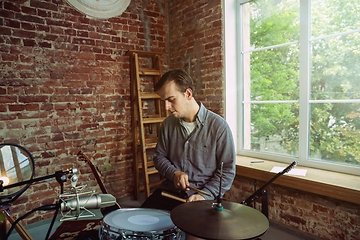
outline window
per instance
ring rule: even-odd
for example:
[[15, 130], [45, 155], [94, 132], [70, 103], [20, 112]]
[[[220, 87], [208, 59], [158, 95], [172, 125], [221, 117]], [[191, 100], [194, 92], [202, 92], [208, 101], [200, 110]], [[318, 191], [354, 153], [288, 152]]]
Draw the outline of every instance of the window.
[[[236, 61], [236, 70], [226, 66], [226, 84], [230, 86], [237, 85], [236, 90], [228, 88], [226, 95], [227, 104], [236, 101], [236, 114], [227, 106], [226, 117], [237, 133], [237, 153], [244, 155], [288, 162], [296, 160], [302, 165], [334, 170], [356, 174], [360, 174], [360, 2], [356, 0], [257, 0], [245, 3], [234, 1], [225, 6], [225, 17], [229, 7], [235, 8], [232, 20], [230, 13], [225, 22], [225, 65], [230, 62], [232, 56]], [[228, 50], [232, 48], [227, 43], [237, 49], [235, 56]], [[230, 21], [235, 21], [234, 26], [226, 27]], [[233, 80], [230, 76], [234, 76], [237, 82]]]

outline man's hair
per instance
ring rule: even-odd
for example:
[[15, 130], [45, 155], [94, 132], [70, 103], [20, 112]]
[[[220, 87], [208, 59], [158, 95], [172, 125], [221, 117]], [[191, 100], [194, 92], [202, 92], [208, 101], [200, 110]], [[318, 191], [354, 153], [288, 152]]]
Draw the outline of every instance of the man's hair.
[[192, 79], [188, 73], [181, 69], [174, 69], [165, 73], [159, 80], [155, 85], [154, 89], [155, 91], [159, 91], [165, 84], [171, 81], [174, 81], [178, 87], [180, 92], [185, 92], [188, 88], [192, 90], [194, 93], [194, 85]]

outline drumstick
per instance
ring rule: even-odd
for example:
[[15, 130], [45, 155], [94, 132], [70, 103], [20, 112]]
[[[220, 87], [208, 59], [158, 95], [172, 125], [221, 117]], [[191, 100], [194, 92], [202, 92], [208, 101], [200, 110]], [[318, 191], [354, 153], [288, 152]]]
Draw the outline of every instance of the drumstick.
[[166, 197], [174, 199], [182, 202], [186, 202], [186, 199], [183, 199], [167, 193], [165, 192], [161, 192], [161, 195]]
[[208, 193], [203, 191], [190, 186], [188, 186], [189, 189], [197, 192], [208, 196], [212, 197], [212, 195]]

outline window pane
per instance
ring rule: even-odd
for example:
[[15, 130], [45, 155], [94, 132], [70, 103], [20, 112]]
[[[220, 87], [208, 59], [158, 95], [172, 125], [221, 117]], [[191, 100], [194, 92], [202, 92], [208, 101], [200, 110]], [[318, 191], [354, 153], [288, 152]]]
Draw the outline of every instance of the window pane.
[[[299, 100], [299, 45], [289, 45], [291, 46], [280, 47], [273, 49], [265, 50], [244, 54], [244, 58], [248, 58], [249, 54], [251, 67], [245, 65], [244, 69], [245, 73], [249, 70], [245, 69], [250, 67], [250, 84], [251, 92], [250, 96], [252, 101], [279, 100]], [[245, 74], [245, 81], [248, 81]]]
[[360, 99], [360, 36], [360, 32], [316, 41], [312, 41], [312, 57], [311, 80], [311, 100], [337, 99]]
[[244, 149], [285, 155], [298, 156], [298, 143], [299, 119], [298, 117], [299, 107], [298, 103], [287, 103], [265, 104], [252, 104], [246, 103], [244, 106], [244, 111], [251, 111], [249, 112], [244, 112], [244, 116], [249, 119], [249, 121], [245, 121], [244, 132], [248, 132], [248, 135], [245, 134], [244, 145]]
[[[299, 0], [261, 0], [257, 1], [250, 2], [250, 28], [251, 46], [254, 48], [258, 48], [276, 45], [284, 43], [298, 41], [299, 39], [299, 8], [300, 10]], [[245, 13], [244, 18], [248, 17]], [[246, 25], [246, 18], [244, 22]]]
[[360, 28], [359, 20], [360, 18], [360, 1], [358, 0], [312, 0], [311, 7], [311, 20], [312, 24], [311, 27], [312, 37], [317, 37], [324, 36], [337, 33], [344, 32]]
[[310, 158], [315, 159], [329, 161], [340, 163], [346, 163], [360, 166], [360, 146], [359, 142], [360, 136], [360, 103], [317, 103], [311, 105], [310, 139]]

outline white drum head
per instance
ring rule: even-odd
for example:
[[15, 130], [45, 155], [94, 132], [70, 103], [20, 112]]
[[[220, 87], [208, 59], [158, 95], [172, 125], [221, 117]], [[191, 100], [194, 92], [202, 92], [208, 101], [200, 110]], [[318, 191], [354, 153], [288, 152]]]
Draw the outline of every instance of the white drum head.
[[140, 232], [158, 232], [173, 228], [175, 227], [170, 217], [170, 213], [166, 211], [162, 210], [155, 209], [137, 208], [131, 209], [120, 209], [112, 212], [106, 215], [103, 220], [105, 224], [115, 228], [133, 231]]

